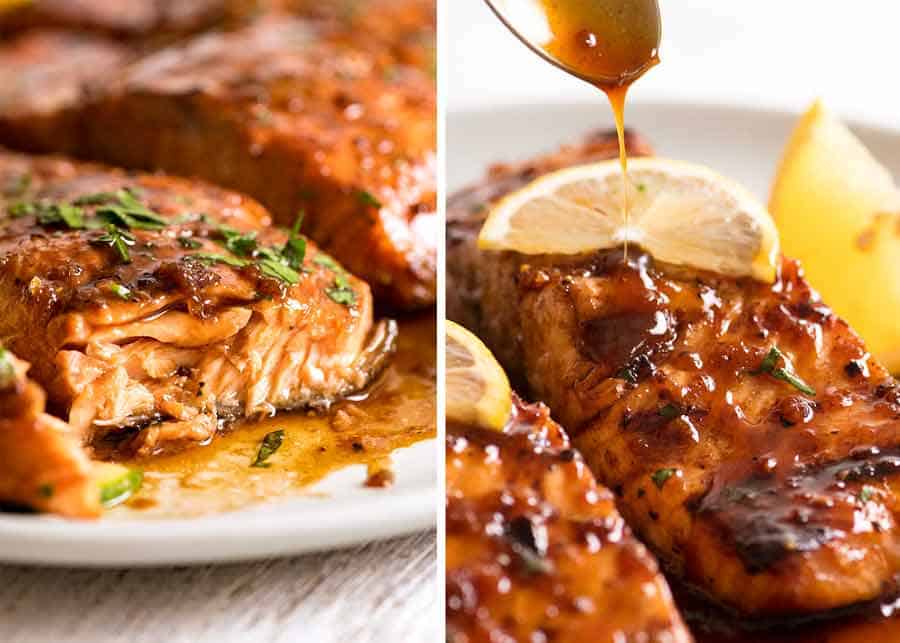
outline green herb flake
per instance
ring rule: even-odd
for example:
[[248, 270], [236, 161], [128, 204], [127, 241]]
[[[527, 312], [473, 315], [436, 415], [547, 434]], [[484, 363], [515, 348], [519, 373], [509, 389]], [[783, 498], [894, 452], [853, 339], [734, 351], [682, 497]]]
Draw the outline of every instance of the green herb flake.
[[107, 245], [115, 249], [124, 263], [130, 263], [131, 259], [129, 247], [134, 245], [136, 241], [134, 236], [110, 223], [106, 227], [106, 232], [95, 240], [94, 244]]
[[143, 480], [143, 472], [138, 469], [130, 469], [121, 475], [103, 483], [100, 488], [100, 501], [104, 508], [110, 508], [123, 502], [135, 494], [141, 487]]
[[181, 246], [186, 249], [199, 249], [202, 245], [200, 242], [192, 238], [181, 236], [183, 237], [178, 237], [178, 241]]
[[14, 365], [10, 357], [10, 353], [4, 348], [0, 346], [0, 390], [5, 390], [9, 389], [15, 384], [17, 377]]
[[342, 305], [350, 307], [356, 305], [356, 293], [353, 289], [346, 275], [344, 274], [336, 274], [333, 287], [326, 289], [326, 294], [335, 302]]
[[681, 409], [673, 404], [669, 403], [661, 407], [658, 411], [659, 415], [665, 418], [670, 420], [679, 417], [682, 413]]
[[156, 230], [161, 230], [169, 225], [169, 221], [147, 207], [138, 200], [135, 191], [128, 188], [122, 188], [115, 193], [116, 203], [106, 203], [97, 208], [96, 212], [97, 216], [114, 225], [131, 229]]
[[39, 486], [38, 491], [39, 496], [43, 498], [48, 499], [54, 495], [55, 491], [54, 485], [46, 483]]
[[624, 380], [631, 384], [637, 384], [637, 376], [633, 369], [628, 367], [626, 367], [619, 370], [616, 374], [616, 378]]
[[646, 191], [646, 185], [642, 183], [639, 183], [637, 186], [637, 190], [642, 193]]
[[242, 259], [241, 259], [220, 254], [208, 253], [198, 253], [190, 256], [210, 264], [216, 263], [220, 263], [235, 267], [245, 267], [250, 263]]
[[677, 469], [673, 468], [664, 468], [657, 471], [650, 475], [651, 479], [658, 489], [662, 489], [668, 479], [677, 473]]
[[256, 232], [243, 233], [228, 226], [221, 225], [217, 227], [217, 231], [221, 237], [221, 244], [234, 254], [243, 257], [250, 257], [257, 249]]
[[300, 211], [290, 232], [289, 238], [282, 250], [282, 255], [292, 269], [299, 270], [302, 266], [305, 258], [307, 241], [299, 232], [304, 218], [304, 212]]
[[379, 209], [383, 207], [382, 203], [373, 195], [369, 192], [364, 190], [357, 191], [357, 197], [360, 202], [364, 205], [368, 207], [373, 207]]
[[73, 201], [73, 205], [81, 206], [92, 205], [99, 205], [111, 202], [116, 200], [116, 193], [110, 192], [100, 192], [96, 193], [88, 194], [77, 198]]
[[343, 268], [331, 257], [328, 254], [320, 253], [313, 259], [313, 263], [327, 268], [335, 272], [344, 272]]
[[267, 468], [271, 466], [267, 461], [275, 452], [279, 450], [283, 443], [284, 435], [284, 430], [280, 429], [269, 433], [264, 437], [260, 445], [256, 458], [250, 467], [259, 468]]
[[874, 496], [876, 491], [872, 486], [864, 485], [859, 494], [859, 499], [862, 503], [866, 503], [870, 501]]
[[131, 290], [125, 286], [119, 283], [114, 282], [109, 285], [109, 290], [115, 295], [120, 298], [124, 300], [130, 300], [132, 295]]
[[34, 215], [37, 211], [37, 206], [33, 203], [25, 201], [20, 201], [10, 205], [8, 208], [9, 215], [15, 218], [20, 218], [26, 216]]
[[[778, 380], [786, 382], [803, 393], [812, 396], [816, 395], [816, 391], [812, 388], [793, 372], [793, 366], [782, 352], [777, 347], [773, 346], [769, 351], [758, 368], [749, 372], [754, 375], [767, 374]], [[776, 366], [780, 361], [784, 361], [784, 367]]]

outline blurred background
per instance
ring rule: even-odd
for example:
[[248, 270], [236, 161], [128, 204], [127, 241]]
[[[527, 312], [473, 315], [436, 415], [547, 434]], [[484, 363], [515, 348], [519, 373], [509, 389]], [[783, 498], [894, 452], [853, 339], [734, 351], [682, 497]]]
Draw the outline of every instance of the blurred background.
[[[662, 63], [632, 87], [632, 101], [667, 99], [736, 103], [802, 110], [819, 95], [845, 117], [877, 121], [889, 125], [900, 125], [900, 86], [894, 81], [893, 60], [900, 16], [900, 3], [882, 0], [828, 1], [754, 0], [660, 0], [663, 17]], [[448, 100], [450, 111], [535, 100], [561, 102], [601, 100], [595, 90], [549, 66], [523, 47], [494, 17], [482, 0], [456, 0], [448, 10], [447, 50]]]

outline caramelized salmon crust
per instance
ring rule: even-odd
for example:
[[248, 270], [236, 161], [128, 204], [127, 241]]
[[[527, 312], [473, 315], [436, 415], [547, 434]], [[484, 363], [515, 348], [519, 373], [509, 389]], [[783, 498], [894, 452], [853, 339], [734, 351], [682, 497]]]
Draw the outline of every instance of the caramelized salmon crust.
[[[366, 13], [350, 21], [321, 18], [297, 19], [276, 12], [235, 31], [204, 34], [145, 56], [134, 63], [90, 79], [78, 97], [47, 106], [42, 96], [57, 86], [36, 81], [17, 93], [0, 86], [0, 101], [8, 107], [0, 113], [0, 142], [30, 152], [57, 152], [131, 168], [166, 171], [185, 176], [197, 176], [254, 196], [270, 209], [278, 223], [290, 226], [299, 211], [305, 211], [304, 232], [372, 286], [380, 302], [406, 310], [434, 304], [436, 247], [435, 179], [436, 109], [434, 80], [407, 52], [390, 44], [392, 20]], [[428, 32], [431, 27], [409, 28], [412, 34]], [[399, 2], [396, 15], [406, 15]]]
[[447, 440], [447, 507], [446, 511], [447, 617], [448, 639], [451, 643], [490, 643], [496, 641], [553, 641], [557, 643], [639, 641], [658, 643], [685, 643], [691, 640], [673, 603], [669, 589], [652, 556], [634, 538], [616, 510], [612, 493], [597, 484], [559, 426], [552, 421], [543, 405], [524, 405], [516, 398], [512, 415], [503, 433], [450, 425]]
[[373, 323], [371, 294], [367, 286], [298, 234], [271, 227], [267, 211], [250, 199], [217, 188], [160, 175], [127, 174], [99, 166], [0, 152], [0, 211], [5, 215], [0, 232], [0, 294], [7, 306], [0, 320], [0, 335], [8, 347], [32, 364], [32, 376], [47, 389], [49, 398], [86, 442], [125, 429], [139, 429], [132, 443], [144, 453], [171, 441], [203, 441], [212, 436], [223, 422], [236, 418], [269, 415], [277, 409], [320, 407], [365, 387], [382, 367], [394, 346], [394, 322]]
[[[797, 262], [785, 258], [772, 285], [658, 264], [637, 249], [625, 262], [621, 250], [576, 257], [525, 256], [476, 250], [474, 239], [484, 204], [471, 198], [480, 194], [500, 195], [503, 191], [484, 188], [450, 199], [449, 292], [464, 290], [472, 296], [449, 301], [448, 314], [473, 326], [497, 355], [561, 421], [599, 479], [618, 494], [618, 505], [629, 524], [675, 574], [716, 601], [749, 616], [807, 617], [874, 599], [895, 590], [900, 564], [900, 390], [891, 375], [871, 357], [863, 341], [810, 289]], [[594, 156], [576, 150], [564, 156], [566, 165]], [[551, 157], [531, 164], [545, 172], [559, 167]], [[501, 171], [488, 182], [513, 180]]]

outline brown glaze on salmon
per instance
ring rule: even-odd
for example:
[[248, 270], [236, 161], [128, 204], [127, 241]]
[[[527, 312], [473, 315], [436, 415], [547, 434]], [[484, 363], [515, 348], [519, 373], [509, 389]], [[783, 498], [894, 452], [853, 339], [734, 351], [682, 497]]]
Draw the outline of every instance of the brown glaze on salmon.
[[94, 476], [95, 468], [81, 445], [81, 436], [63, 421], [45, 413], [45, 393], [36, 383], [26, 378], [28, 365], [0, 348], [0, 473], [0, 501], [71, 517], [90, 518], [99, 516], [101, 512], [100, 496]]
[[[472, 323], [506, 366], [526, 380], [532, 393], [550, 406], [601, 481], [616, 490], [624, 517], [671, 571], [722, 604], [748, 615], [779, 617], [806, 616], [871, 600], [893, 590], [900, 567], [900, 496], [900, 393], [894, 380], [867, 352], [864, 342], [812, 292], [796, 262], [784, 258], [774, 285], [659, 265], [645, 254], [632, 252], [626, 265], [619, 250], [581, 257], [524, 257], [506, 253], [479, 253], [474, 247], [475, 224], [470, 190], [450, 202], [450, 291], [467, 285], [454, 285], [454, 275], [464, 275], [479, 286], [469, 302], [451, 301], [448, 315]], [[555, 164], [544, 161], [535, 164], [549, 171]]]
[[504, 433], [450, 425], [447, 440], [447, 504], [446, 515], [447, 613], [448, 641], [455, 643], [489, 643], [495, 641], [613, 642], [636, 641], [681, 643], [691, 640], [672, 602], [670, 592], [651, 555], [634, 538], [616, 510], [612, 493], [597, 484], [578, 454], [570, 446], [567, 437], [543, 405], [526, 405], [515, 399], [514, 410]]
[[6, 306], [0, 321], [0, 336], [11, 349], [32, 364], [32, 376], [48, 390], [49, 397], [86, 441], [127, 428], [141, 429], [132, 442], [144, 454], [169, 441], [206, 441], [226, 420], [272, 414], [276, 409], [321, 406], [364, 388], [391, 353], [395, 331], [392, 323], [372, 324], [372, 300], [368, 287], [310, 243], [300, 258], [292, 253], [295, 269], [286, 264], [288, 233], [270, 226], [267, 212], [251, 199], [217, 188], [160, 175], [130, 175], [98, 166], [4, 153], [0, 155], [0, 209], [5, 216], [0, 234], [0, 295]]
[[278, 222], [289, 226], [301, 210], [307, 213], [303, 231], [370, 284], [380, 299], [399, 308], [417, 308], [434, 302], [436, 218], [435, 211], [435, 101], [433, 81], [428, 74], [400, 62], [381, 45], [361, 44], [326, 21], [270, 17], [240, 31], [204, 35], [148, 56], [84, 96], [77, 107], [56, 112], [55, 119], [17, 108], [0, 115], [0, 138], [12, 146], [31, 151], [58, 151], [133, 168], [160, 169], [187, 176], [198, 176], [255, 196], [268, 206]]
[[82, 101], [86, 88], [102, 83], [133, 58], [133, 52], [125, 46], [102, 37], [62, 31], [44, 30], [28, 32], [0, 43], [0, 117], [17, 122], [18, 126], [14, 136], [23, 140], [53, 140], [59, 136], [58, 144], [65, 147], [73, 147], [77, 122], [64, 116], [65, 110]]
[[93, 33], [133, 42], [149, 38], [170, 38], [224, 25], [256, 10], [265, 3], [259, 0], [29, 0], [5, 9], [0, 8], [0, 34], [18, 32], [30, 29], [51, 28]]

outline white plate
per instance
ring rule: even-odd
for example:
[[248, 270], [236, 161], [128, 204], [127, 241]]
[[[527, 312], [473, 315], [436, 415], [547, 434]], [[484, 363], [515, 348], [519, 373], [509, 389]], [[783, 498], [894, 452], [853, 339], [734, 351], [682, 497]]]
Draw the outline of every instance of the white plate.
[[[629, 102], [626, 111], [626, 126], [640, 132], [654, 147], [658, 155], [702, 163], [743, 183], [761, 198], [767, 199], [770, 182], [787, 138], [799, 114], [782, 111], [715, 104], [696, 104], [673, 102]], [[498, 110], [461, 111], [448, 114], [447, 140], [448, 186], [450, 193], [483, 175], [485, 168], [493, 162], [522, 160], [542, 151], [552, 151], [558, 144], [577, 141], [579, 136], [594, 130], [614, 127], [609, 108], [599, 91], [595, 103], [508, 106]], [[890, 168], [896, 176], [900, 173], [900, 131], [871, 125], [853, 124], [855, 130], [878, 158]]]
[[311, 488], [307, 497], [262, 504], [249, 509], [207, 517], [178, 520], [159, 520], [113, 519], [95, 522], [77, 522], [46, 516], [0, 515], [0, 561], [31, 564], [88, 567], [136, 566], [230, 562], [330, 549], [406, 534], [434, 526], [436, 517], [436, 440], [429, 440], [393, 453], [395, 484], [387, 489], [367, 489], [363, 485], [366, 475], [365, 466], [351, 466], [330, 475]]

